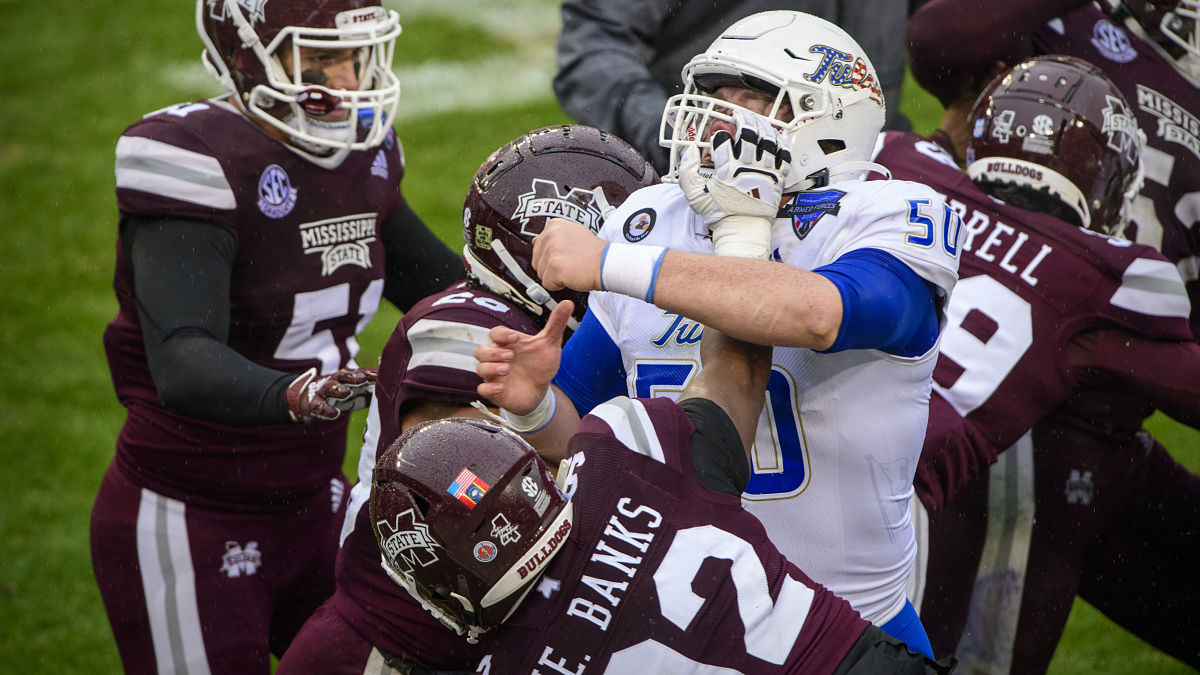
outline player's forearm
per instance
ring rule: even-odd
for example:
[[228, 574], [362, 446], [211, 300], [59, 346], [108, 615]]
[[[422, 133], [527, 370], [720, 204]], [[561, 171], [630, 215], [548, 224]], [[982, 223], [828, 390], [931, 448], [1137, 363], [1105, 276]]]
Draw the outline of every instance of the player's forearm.
[[557, 398], [555, 413], [545, 426], [533, 433], [523, 433], [522, 437], [538, 452], [551, 468], [557, 469], [558, 462], [567, 457], [567, 445], [570, 438], [578, 428], [580, 417], [570, 399], [553, 385], [550, 390]]
[[842, 317], [841, 297], [836, 287], [828, 280], [820, 275], [783, 264], [760, 260], [732, 258], [668, 251], [664, 257], [655, 285], [653, 300], [655, 305], [722, 331], [733, 337], [758, 344], [823, 349], [832, 346], [837, 336]]

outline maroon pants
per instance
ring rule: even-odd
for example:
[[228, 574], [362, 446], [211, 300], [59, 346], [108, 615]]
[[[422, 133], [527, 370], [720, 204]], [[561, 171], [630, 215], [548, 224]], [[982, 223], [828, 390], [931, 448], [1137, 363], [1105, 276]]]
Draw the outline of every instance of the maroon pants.
[[346, 481], [342, 475], [329, 479], [331, 484], [284, 505], [269, 507], [232, 506], [222, 509], [189, 505], [138, 486], [116, 462], [107, 471], [94, 506], [91, 523], [91, 544], [93, 568], [126, 673], [269, 674], [271, 653], [281, 655], [308, 616], [332, 593], [337, 538], [345, 508]]
[[1200, 541], [1200, 479], [1173, 460], [1165, 448], [1143, 433], [1136, 447], [1116, 448], [1104, 445], [1070, 426], [1042, 423], [1023, 442], [1003, 453], [990, 471], [961, 491], [929, 528], [928, 570], [920, 612], [936, 654], [956, 653], [964, 664], [983, 668], [980, 672], [1043, 673], [1051, 660], [1077, 594], [1120, 625], [1152, 645], [1196, 668], [1200, 668], [1200, 623], [1194, 617], [1200, 593], [1195, 577]]

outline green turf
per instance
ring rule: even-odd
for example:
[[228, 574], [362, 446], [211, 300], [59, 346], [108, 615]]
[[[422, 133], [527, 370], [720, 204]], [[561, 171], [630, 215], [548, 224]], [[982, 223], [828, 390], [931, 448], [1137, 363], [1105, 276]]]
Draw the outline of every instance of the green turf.
[[[0, 354], [11, 378], [0, 395], [0, 672], [62, 674], [119, 672], [119, 662], [90, 568], [87, 528], [93, 497], [111, 455], [123, 412], [113, 395], [101, 343], [102, 330], [117, 308], [111, 288], [116, 213], [113, 191], [113, 147], [121, 131], [143, 114], [174, 103], [211, 94], [217, 89], [199, 65], [200, 42], [193, 29], [193, 3], [163, 0], [129, 3], [101, 0], [65, 5], [37, 0], [0, 0], [0, 87], [13, 103], [0, 118]], [[548, 83], [558, 13], [554, 0], [508, 0], [499, 4], [468, 0], [413, 0], [396, 5], [405, 27], [396, 52], [404, 90], [397, 127], [409, 160], [404, 190], [416, 209], [449, 243], [459, 245], [462, 200], [468, 178], [495, 147], [536, 126], [568, 120], [553, 100]], [[1084, 606], [1074, 614], [1052, 668], [1055, 674], [1187, 672]], [[1200, 469], [1200, 442], [1195, 432], [1157, 418], [1154, 427], [1194, 470]], [[374, 363], [399, 313], [385, 306], [362, 338], [362, 363]], [[920, 132], [934, 128], [941, 109], [910, 86], [903, 104]], [[352, 441], [345, 469], [353, 475], [358, 443]], [[351, 434], [357, 439], [366, 416], [358, 412]]]

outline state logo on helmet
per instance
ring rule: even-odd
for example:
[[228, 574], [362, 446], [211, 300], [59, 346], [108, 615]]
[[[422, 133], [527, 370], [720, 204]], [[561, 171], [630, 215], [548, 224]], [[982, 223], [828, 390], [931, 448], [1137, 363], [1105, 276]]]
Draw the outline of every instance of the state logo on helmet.
[[[397, 13], [383, 8], [378, 0], [196, 0], [196, 24], [205, 48], [202, 58], [206, 68], [252, 117], [283, 133], [305, 157], [322, 166], [337, 166], [349, 151], [377, 147], [388, 134], [401, 89], [392, 68], [395, 41], [401, 30]], [[335, 89], [303, 80], [300, 68], [295, 67], [303, 49], [351, 50], [358, 89]]]
[[607, 215], [638, 189], [659, 182], [653, 167], [628, 143], [599, 129], [582, 125], [559, 125], [534, 129], [499, 148], [480, 166], [472, 181], [463, 205], [464, 262], [470, 277], [485, 288], [520, 305], [541, 322], [560, 301], [570, 299], [576, 305], [568, 328], [575, 329], [587, 308], [587, 294], [566, 289], [550, 292], [542, 287], [532, 264], [532, 239], [542, 231], [550, 218], [559, 217], [574, 221], [596, 233]]
[[660, 144], [670, 149], [671, 172], [663, 180], [676, 181], [684, 153], [694, 148], [702, 151], [711, 147], [709, 129], [712, 119], [733, 123], [732, 109], [748, 110], [714, 97], [716, 91], [724, 86], [746, 87], [775, 97], [767, 115], [758, 115], [780, 130], [792, 154], [791, 177], [783, 189], [788, 192], [813, 188], [872, 170], [884, 171], [869, 161], [885, 118], [885, 104], [878, 76], [866, 53], [848, 33], [822, 18], [796, 11], [774, 10], [751, 15], [729, 26], [704, 52], [691, 59], [682, 70], [684, 93], [669, 98], [660, 125]]
[[1024, 60], [996, 77], [978, 98], [968, 118], [970, 137], [966, 157], [967, 173], [984, 191], [1011, 202], [1014, 189], [1047, 195], [1066, 205], [1062, 218], [1097, 232], [1120, 234], [1128, 221], [1128, 206], [1141, 189], [1143, 138], [1132, 109], [1116, 85], [1097, 67], [1082, 59], [1061, 55], [1043, 55]]
[[385, 571], [438, 619], [473, 643], [482, 632], [500, 624], [517, 606], [561, 549], [572, 528], [572, 508], [539, 455], [514, 432], [491, 422], [474, 418], [448, 418], [424, 422], [408, 430], [382, 453], [374, 470], [369, 509]]

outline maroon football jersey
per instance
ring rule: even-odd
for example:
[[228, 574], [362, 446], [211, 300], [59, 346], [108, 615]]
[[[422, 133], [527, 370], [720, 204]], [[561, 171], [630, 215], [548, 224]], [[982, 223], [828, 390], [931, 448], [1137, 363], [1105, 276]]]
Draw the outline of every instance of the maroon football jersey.
[[[117, 142], [116, 194], [121, 217], [192, 219], [212, 223], [229, 231], [238, 243], [230, 281], [229, 346], [262, 366], [299, 374], [313, 365], [322, 373], [355, 366], [356, 337], [378, 308], [384, 283], [384, 252], [377, 230], [401, 205], [402, 155], [394, 134], [379, 148], [351, 153], [335, 171], [318, 167], [266, 133], [221, 98], [174, 106], [151, 114], [129, 127]], [[162, 407], [149, 372], [135, 301], [132, 269], [119, 242], [114, 285], [120, 310], [106, 330], [104, 342], [117, 394], [130, 413], [118, 439], [117, 459], [155, 492], [191, 502], [213, 499], [251, 502], [312, 489], [338, 474], [344, 454], [346, 419], [327, 423], [246, 428], [224, 426], [173, 413]]]
[[[1200, 296], [1200, 199], [1200, 88], [1186, 79], [1149, 44], [1123, 27], [1115, 24], [1098, 8], [1089, 4], [1039, 28], [1033, 32], [1033, 44], [1040, 53], [1075, 55], [1096, 64], [1120, 89], [1134, 110], [1139, 126], [1146, 133], [1147, 145], [1142, 156], [1145, 172], [1145, 184], [1133, 207], [1133, 225], [1127, 236], [1141, 243], [1156, 247], [1170, 260], [1178, 264], [1195, 306]], [[1200, 326], [1199, 315], [1192, 326]]]
[[889, 132], [877, 159], [898, 178], [925, 183], [941, 193], [964, 220], [959, 279], [948, 307], [949, 324], [942, 339], [930, 407], [929, 425], [914, 486], [932, 518], [969, 475], [990, 464], [1041, 418], [1066, 401], [1076, 387], [1078, 374], [1067, 369], [1067, 346], [1081, 334], [1092, 329], [1121, 328], [1155, 340], [1190, 340], [1189, 305], [1174, 265], [1150, 247], [1099, 235], [1043, 215], [999, 203], [978, 189], [939, 146], [912, 134]]
[[407, 592], [384, 573], [368, 510], [363, 503], [369, 492], [375, 457], [400, 435], [402, 413], [414, 403], [429, 401], [463, 406], [479, 399], [476, 388], [481, 381], [475, 370], [474, 347], [491, 342], [487, 331], [500, 324], [524, 333], [536, 333], [539, 329], [524, 311], [500, 297], [461, 282], [416, 304], [396, 327], [383, 350], [367, 436], [374, 451], [365, 450], [359, 464], [359, 483], [352, 491], [351, 518], [355, 519], [355, 528], [345, 537], [338, 555], [336, 571], [337, 590], [331, 601], [343, 617], [379, 649], [430, 667], [445, 668], [467, 667], [468, 643], [425, 611]]
[[575, 525], [562, 550], [513, 615], [484, 637], [488, 649], [477, 672], [634, 672], [657, 673], [726, 669], [747, 673], [776, 672], [831, 673], [868, 625], [851, 607], [788, 562], [769, 541], [761, 524], [741, 507], [740, 498], [706, 489], [692, 471], [689, 446], [693, 427], [682, 408], [669, 399], [619, 399], [600, 405], [584, 418], [569, 447], [573, 458], [564, 484], [574, 503]]

